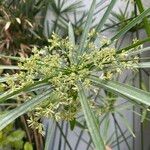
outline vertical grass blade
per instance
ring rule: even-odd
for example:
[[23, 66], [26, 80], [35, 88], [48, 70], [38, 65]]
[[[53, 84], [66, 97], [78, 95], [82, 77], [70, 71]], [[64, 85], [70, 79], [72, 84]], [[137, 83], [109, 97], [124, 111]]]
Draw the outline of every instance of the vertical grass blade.
[[72, 44], [74, 48], [73, 49], [70, 60], [72, 64], [73, 63], [77, 63], [77, 59], [76, 56], [77, 56], [75, 52], [75, 37], [73, 27], [71, 23], [72, 22], [69, 22], [68, 27], [68, 32], [69, 40], [70, 44]]
[[71, 23], [70, 21], [68, 25], [68, 29], [69, 41], [72, 45], [73, 44], [74, 47], [75, 43], [75, 38], [73, 28]]
[[93, 14], [96, 6], [96, 0], [93, 0], [88, 14], [86, 23], [84, 29], [83, 33], [81, 37], [80, 45], [79, 46], [79, 54], [83, 54], [81, 53], [83, 52], [85, 47], [86, 47], [86, 42], [90, 28], [92, 21]]
[[92, 138], [92, 140], [95, 146], [95, 150], [105, 150], [105, 146], [102, 138], [100, 134], [99, 129], [98, 123], [94, 114], [91, 110], [88, 103], [84, 90], [85, 89], [83, 89], [81, 84], [78, 84], [79, 92], [79, 98], [82, 108], [85, 118], [88, 128]]
[[96, 33], [100, 32], [103, 27], [105, 23], [108, 18], [108, 17], [114, 6], [117, 0], [112, 0], [107, 9], [102, 18], [97, 26], [96, 31]]

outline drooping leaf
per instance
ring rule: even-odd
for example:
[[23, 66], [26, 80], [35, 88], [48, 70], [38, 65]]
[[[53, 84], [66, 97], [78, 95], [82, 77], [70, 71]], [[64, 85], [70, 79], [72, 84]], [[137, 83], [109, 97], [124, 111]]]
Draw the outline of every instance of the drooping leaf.
[[4, 128], [10, 123], [20, 116], [29, 111], [32, 110], [32, 109], [43, 101], [52, 96], [51, 90], [50, 89], [48, 90], [45, 92], [44, 92], [41, 94], [33, 98], [28, 100], [22, 104], [18, 107], [8, 112], [7, 113], [0, 116], [0, 130], [2, 130]]
[[44, 83], [48, 81], [48, 79], [46, 79], [41, 81], [35, 82], [35, 83], [24, 87], [14, 91], [10, 90], [7, 91], [0, 95], [0, 102], [3, 102], [7, 100], [7, 99], [13, 97], [11, 96], [16, 96], [17, 94], [21, 94], [21, 93], [26, 91], [30, 89], [35, 87], [36, 86], [42, 84], [40, 83]]
[[140, 103], [150, 106], [150, 93], [137, 88], [126, 84], [117, 82], [115, 81], [103, 80], [97, 77], [91, 76], [90, 78], [92, 82], [105, 89], [112, 92], [117, 93], [115, 94], [120, 95], [122, 96], [131, 99], [129, 100], [133, 100], [139, 103]]

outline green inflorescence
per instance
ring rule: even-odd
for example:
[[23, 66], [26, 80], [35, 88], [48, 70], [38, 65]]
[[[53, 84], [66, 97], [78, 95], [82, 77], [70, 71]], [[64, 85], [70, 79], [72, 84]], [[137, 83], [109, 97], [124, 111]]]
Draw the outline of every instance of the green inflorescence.
[[[57, 121], [62, 120], [67, 120], [69, 121], [75, 119], [77, 114], [81, 109], [81, 107], [78, 98], [78, 93], [77, 82], [80, 81], [82, 82], [85, 88], [89, 90], [93, 86], [91, 82], [88, 77], [92, 75], [97, 75], [104, 80], [108, 80], [112, 79], [115, 74], [120, 73], [125, 69], [132, 69], [133, 63], [138, 63], [138, 58], [128, 58], [127, 54], [124, 52], [118, 55], [115, 48], [109, 46], [107, 47], [100, 48], [93, 43], [89, 39], [92, 38], [93, 33], [89, 34], [89, 38], [87, 41], [86, 51], [80, 56], [77, 55], [78, 51], [78, 45], [73, 46], [73, 45], [67, 38], [63, 39], [54, 33], [49, 41], [51, 45], [43, 48], [44, 49], [33, 48], [33, 55], [28, 58], [24, 58], [20, 64], [19, 62], [20, 72], [13, 75], [8, 75], [8, 80], [7, 82], [11, 90], [15, 91], [26, 86], [32, 85], [38, 81], [41, 81], [47, 79], [47, 83], [52, 87], [53, 92], [55, 96], [54, 99], [48, 99], [38, 106], [33, 110], [29, 114], [30, 118], [28, 122], [31, 126], [36, 127], [41, 133], [43, 126], [37, 122], [43, 117], [56, 119]], [[109, 40], [104, 39], [101, 42], [109, 43]], [[95, 105], [92, 103], [91, 108]], [[14, 81], [13, 78], [18, 79]]]

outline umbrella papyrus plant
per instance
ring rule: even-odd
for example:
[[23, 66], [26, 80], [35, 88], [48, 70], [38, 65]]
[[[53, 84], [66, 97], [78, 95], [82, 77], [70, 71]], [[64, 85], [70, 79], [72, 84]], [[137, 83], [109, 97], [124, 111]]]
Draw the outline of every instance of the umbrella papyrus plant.
[[[0, 116], [0, 131], [11, 122], [23, 114], [27, 113], [30, 118], [28, 121], [29, 125], [43, 134], [43, 126], [40, 122], [41, 117], [51, 118], [57, 121], [65, 120], [70, 122], [76, 120], [77, 115], [81, 112], [83, 112], [89, 133], [91, 134], [92, 140], [96, 150], [104, 150], [106, 146], [106, 143], [101, 135], [98, 118], [105, 113], [112, 111], [112, 107], [100, 107], [94, 100], [96, 93], [92, 92], [92, 96], [90, 95], [91, 91], [96, 91], [100, 88], [112, 92], [117, 95], [124, 97], [128, 99], [135, 104], [140, 105], [140, 104], [150, 106], [149, 96], [150, 98], [150, 93], [146, 92], [134, 87], [115, 81], [115, 76], [127, 69], [136, 71], [136, 68], [148, 67], [150, 63], [139, 63], [139, 58], [135, 55], [142, 51], [137, 43], [135, 47], [129, 48], [125, 51], [116, 49], [113, 45], [121, 36], [138, 23], [150, 12], [150, 8], [144, 11], [116, 34], [116, 35], [109, 40], [105, 39], [99, 39], [99, 46], [95, 44], [95, 40], [99, 37], [100, 32], [114, 5], [117, 0], [112, 0], [104, 15], [95, 29], [90, 29], [92, 21], [92, 18], [96, 4], [96, 0], [93, 0], [91, 7], [88, 14], [87, 19], [83, 33], [79, 42], [75, 42], [74, 34], [72, 26], [69, 22], [68, 27], [69, 31], [68, 34], [68, 38], [62, 38], [54, 33], [49, 41], [49, 46], [39, 49], [35, 47], [32, 51], [32, 56], [28, 58], [18, 58], [18, 67], [14, 66], [10, 67], [6, 66], [0, 66], [4, 69], [20, 69], [14, 75], [7, 75], [0, 80], [4, 85], [6, 90], [0, 96], [0, 103], [6, 103], [11, 100], [15, 99], [19, 103], [17, 107], [7, 112]], [[110, 105], [115, 102], [113, 101], [109, 100]]]

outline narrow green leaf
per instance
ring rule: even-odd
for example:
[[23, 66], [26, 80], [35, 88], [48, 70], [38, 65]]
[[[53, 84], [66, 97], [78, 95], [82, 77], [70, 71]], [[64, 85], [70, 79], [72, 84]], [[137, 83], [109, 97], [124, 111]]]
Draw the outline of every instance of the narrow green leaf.
[[98, 77], [91, 76], [90, 78], [93, 83], [94, 83], [105, 89], [113, 92], [117, 94], [135, 101], [146, 105], [150, 106], [150, 93], [137, 88], [129, 85], [126, 85], [126, 84], [113, 81], [99, 79]]
[[134, 64], [133, 63], [132, 67], [137, 68], [150, 68], [150, 62], [140, 62], [142, 63]]
[[76, 119], [74, 119], [69, 122], [70, 124], [70, 128], [72, 132], [74, 128], [75, 128], [76, 124]]
[[122, 29], [113, 37], [112, 36], [111, 41], [113, 41], [117, 39], [118, 39], [133, 27], [138, 23], [146, 16], [148, 16], [146, 15], [150, 13], [150, 8], [142, 12], [139, 16], [134, 19], [129, 23]]
[[[141, 123], [142, 121], [142, 115], [144, 114], [140, 115], [142, 114], [132, 110], [133, 113], [141, 118]], [[150, 118], [149, 118], [145, 116], [145, 120], [149, 122], [150, 120]], [[148, 109], [148, 111], [149, 111], [149, 110]]]
[[130, 51], [128, 51], [127, 54], [131, 56], [131, 55], [135, 55], [140, 54], [147, 51], [150, 51], [150, 47], [145, 47], [147, 48], [143, 48], [136, 50], [132, 51], [134, 50]]
[[103, 27], [105, 23], [108, 18], [108, 17], [114, 6], [117, 0], [112, 0], [110, 4], [109, 4], [107, 9], [102, 18], [98, 24], [96, 28], [96, 33], [100, 32]]
[[0, 54], [0, 58], [8, 58], [14, 60], [21, 61], [21, 58], [19, 57], [12, 56], [8, 56]]
[[145, 38], [147, 39], [141, 40], [129, 46], [123, 48], [117, 51], [117, 55], [118, 54], [124, 51], [128, 51], [142, 44], [150, 41], [150, 38]]
[[14, 91], [10, 90], [7, 91], [0, 95], [0, 103], [6, 101], [7, 99], [12, 97], [13, 96], [18, 95], [16, 94], [21, 94], [21, 92], [24, 92], [30, 89], [31, 88], [32, 88], [42, 83], [44, 83], [48, 81], [50, 79], [44, 79], [46, 80], [39, 81], [34, 83], [34, 84], [27, 86], [24, 87]]
[[68, 26], [69, 30], [69, 34], [68, 32], [69, 38], [69, 42], [74, 45], [75, 45], [75, 39], [74, 32], [71, 22], [69, 22]]
[[[68, 28], [69, 41], [75, 48], [75, 38], [73, 28], [71, 23], [69, 21]], [[71, 60], [70, 59], [71, 63], [78, 63], [76, 62], [77, 60], [74, 50], [72, 53]]]
[[141, 118], [141, 122], [143, 123], [146, 119], [146, 115], [147, 117], [148, 111], [147, 110], [143, 110], [142, 113]]
[[[137, 63], [131, 65], [133, 66], [131, 67], [136, 68], [150, 68], [150, 62], [138, 62], [140, 63], [135, 64]], [[122, 68], [122, 65], [118, 65], [117, 67], [120, 68]]]
[[8, 69], [12, 70], [10, 69], [15, 70], [19, 70], [21, 69], [17, 66], [7, 65], [0, 65], [0, 69]]
[[61, 9], [60, 12], [63, 13], [67, 12], [65, 13], [69, 12], [73, 12], [78, 9], [83, 7], [82, 0], [77, 0], [72, 3], [68, 3], [70, 2], [64, 1], [64, 2], [61, 8], [59, 9]]
[[79, 53], [82, 53], [83, 52], [85, 47], [86, 47], [86, 42], [90, 28], [92, 22], [92, 18], [96, 5], [96, 0], [93, 0], [89, 11], [86, 23], [84, 29], [83, 34], [82, 34], [80, 43], [79, 48]]
[[117, 106], [115, 106], [114, 111], [114, 112], [119, 111], [117, 112], [122, 112], [124, 110], [128, 110], [132, 109], [134, 105], [130, 103], [129, 104], [127, 103], [125, 104], [121, 104]]
[[26, 92], [36, 92], [40, 90], [42, 90], [50, 87], [51, 86], [47, 83], [43, 83], [38, 85], [27, 89]]
[[88, 103], [88, 101], [85, 94], [84, 89], [83, 89], [81, 84], [78, 84], [79, 92], [79, 98], [82, 108], [85, 118], [87, 125], [93, 141], [96, 150], [105, 150], [105, 148], [103, 140], [100, 134], [98, 124], [95, 116], [93, 112], [92, 112]]
[[[150, 37], [150, 25], [147, 17], [144, 17], [143, 21], [146, 32], [149, 37]], [[144, 7], [142, 1], [140, 0], [135, 0], [136, 3], [140, 13], [142, 13], [144, 11]]]
[[43, 101], [50, 97], [51, 96], [52, 96], [51, 90], [47, 90], [46, 92], [43, 92], [43, 94], [41, 94], [31, 99], [27, 100], [27, 101], [16, 108], [1, 116], [0, 117], [0, 130], [2, 130], [4, 128], [10, 123], [20, 116], [33, 109], [34, 107], [35, 109], [35, 106], [39, 104]]
[[32, 35], [34, 36], [38, 39], [42, 40], [42, 38], [35, 32], [33, 28], [31, 28], [28, 30], [32, 33], [30, 34], [34, 34]]

